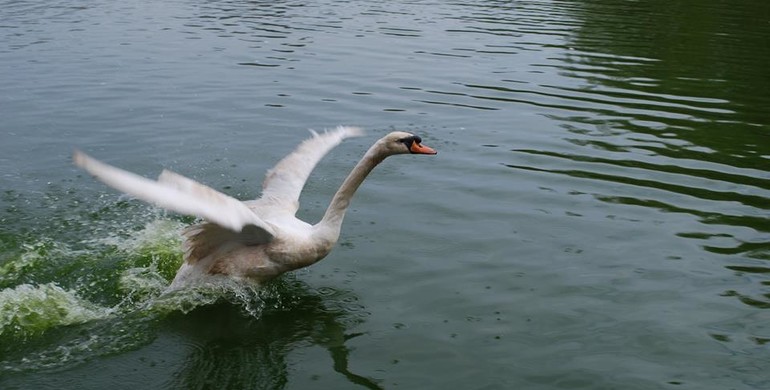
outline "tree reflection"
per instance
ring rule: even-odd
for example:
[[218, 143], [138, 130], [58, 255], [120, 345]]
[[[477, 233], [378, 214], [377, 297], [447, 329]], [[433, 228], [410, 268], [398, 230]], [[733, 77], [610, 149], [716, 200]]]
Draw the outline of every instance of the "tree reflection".
[[[766, 87], [770, 81], [770, 74], [765, 69], [770, 56], [770, 46], [765, 44], [770, 28], [766, 16], [770, 10], [770, 3], [739, 4], [726, 0], [710, 2], [688, 1], [674, 3], [662, 1], [630, 2], [582, 1], [571, 10], [579, 25], [568, 38], [568, 45], [576, 50], [568, 52], [564, 59], [569, 63], [591, 67], [574, 68], [573, 75], [603, 87], [602, 95], [613, 97], [616, 105], [632, 109], [648, 104], [650, 109], [641, 112], [653, 114], [649, 119], [677, 129], [698, 131], [679, 132], [677, 136], [698, 145], [722, 152], [732, 165], [753, 167], [763, 163], [755, 158], [754, 152], [767, 152], [767, 142], [759, 142], [765, 135], [756, 128], [770, 122], [768, 111], [757, 109], [759, 101], [768, 97]], [[632, 115], [632, 123], [639, 115]], [[743, 157], [753, 161], [740, 161]]]
[[[726, 268], [739, 274], [752, 273], [764, 279], [770, 270], [763, 262], [770, 258], [770, 226], [764, 216], [770, 208], [769, 143], [766, 127], [770, 120], [767, 110], [758, 109], [768, 104], [767, 86], [770, 80], [766, 67], [770, 54], [766, 39], [770, 29], [767, 19], [770, 3], [742, 4], [727, 0], [667, 2], [663, 1], [631, 2], [589, 0], [576, 3], [570, 13], [576, 26], [566, 38], [567, 47], [556, 66], [561, 75], [581, 82], [578, 87], [554, 87], [557, 97], [584, 103], [565, 115], [552, 115], [571, 135], [567, 141], [580, 147], [580, 153], [555, 153], [544, 151], [518, 151], [548, 158], [550, 167], [524, 168], [626, 185], [627, 193], [594, 194], [596, 199], [606, 202], [655, 208], [664, 212], [691, 214], [701, 223], [697, 231], [679, 231], [676, 236], [700, 241], [702, 250], [720, 256], [731, 256]], [[768, 282], [764, 280], [761, 287], [750, 294], [728, 291], [723, 295], [739, 297], [742, 302], [757, 308], [768, 308], [770, 295], [763, 291]], [[606, 167], [625, 168], [614, 172]]]

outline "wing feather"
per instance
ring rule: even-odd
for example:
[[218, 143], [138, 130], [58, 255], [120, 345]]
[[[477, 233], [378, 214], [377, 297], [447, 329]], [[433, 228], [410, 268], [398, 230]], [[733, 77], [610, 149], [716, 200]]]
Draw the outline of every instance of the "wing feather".
[[319, 161], [333, 148], [346, 138], [363, 135], [361, 128], [341, 126], [334, 130], [321, 133], [312, 132], [313, 136], [303, 142], [290, 154], [285, 157], [269, 170], [263, 183], [262, 199], [280, 206], [294, 214], [298, 210], [300, 194], [310, 174]]
[[275, 235], [274, 228], [258, 216], [242, 202], [193, 180], [169, 171], [164, 171], [158, 182], [109, 165], [99, 161], [79, 151], [74, 152], [74, 161], [76, 165], [84, 169], [109, 186], [140, 199], [179, 213], [200, 217], [235, 232], [241, 232], [245, 226], [254, 225], [271, 238]]

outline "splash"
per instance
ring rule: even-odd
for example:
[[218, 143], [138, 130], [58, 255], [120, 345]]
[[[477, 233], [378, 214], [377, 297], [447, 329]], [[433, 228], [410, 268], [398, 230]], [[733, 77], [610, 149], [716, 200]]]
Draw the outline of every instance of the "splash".
[[94, 242], [113, 245], [122, 251], [129, 253], [136, 252], [141, 252], [152, 249], [164, 251], [168, 251], [178, 247], [181, 243], [180, 231], [186, 226], [182, 222], [174, 220], [164, 219], [157, 219], [146, 223], [142, 229], [130, 233], [129, 237], [122, 237], [114, 233], [104, 238], [99, 238], [91, 241]]
[[158, 325], [171, 316], [190, 313], [201, 307], [223, 303], [237, 308], [245, 318], [260, 318], [264, 310], [285, 304], [274, 286], [262, 287], [225, 278], [211, 280], [207, 283], [172, 292], [166, 290], [182, 261], [181, 230], [185, 225], [178, 220], [157, 219], [137, 227], [117, 227], [107, 235], [98, 233], [88, 239], [74, 242], [61, 242], [41, 237], [29, 244], [20, 245], [15, 252], [6, 253], [0, 264], [0, 373], [56, 369], [81, 363], [103, 355], [124, 352], [150, 342], [157, 333]]
[[182, 260], [180, 232], [184, 224], [176, 220], [160, 219], [146, 223], [141, 229], [129, 232], [114, 232], [107, 236], [83, 241], [85, 248], [73, 251], [67, 244], [43, 240], [34, 244], [24, 245], [23, 251], [0, 266], [0, 279], [7, 288], [0, 290], [0, 336], [25, 339], [57, 327], [79, 324], [111, 316], [118, 317], [137, 312], [149, 315], [164, 315], [174, 312], [187, 313], [199, 307], [225, 301], [240, 307], [246, 316], [258, 317], [262, 311], [264, 291], [258, 286], [241, 283], [226, 278], [172, 293], [164, 293]]
[[41, 334], [46, 330], [53, 327], [85, 323], [92, 320], [103, 318], [109, 315], [110, 309], [100, 307], [79, 297], [76, 292], [64, 289], [53, 283], [38, 285], [23, 284], [11, 289], [0, 290], [0, 336], [10, 336], [16, 338], [27, 338], [34, 335]]
[[[94, 240], [95, 243], [111, 246], [125, 254], [125, 266], [129, 268], [145, 268], [169, 281], [173, 278], [182, 261], [181, 238], [181, 231], [185, 225], [178, 221], [163, 219], [159, 219], [147, 223], [141, 230], [132, 232], [127, 238], [114, 234], [105, 238]], [[151, 275], [154, 280], [156, 275]]]
[[35, 266], [43, 257], [41, 252], [41, 248], [45, 247], [45, 243], [39, 243], [36, 245], [31, 245], [27, 244], [23, 245], [24, 251], [15, 261], [8, 261], [0, 267], [0, 278], [7, 279], [15, 278], [19, 275]]
[[21, 340], [43, 334], [46, 330], [58, 327], [79, 324], [136, 309], [161, 293], [181, 262], [181, 254], [179, 232], [182, 225], [179, 221], [158, 220], [147, 223], [143, 228], [122, 238], [114, 233], [106, 238], [85, 240], [80, 243], [69, 244], [41, 238], [34, 242], [21, 245], [17, 253], [9, 255], [0, 266], [0, 286], [5, 288], [0, 291], [0, 337]]
[[226, 302], [241, 309], [242, 314], [247, 317], [259, 318], [264, 308], [266, 300], [273, 295], [273, 290], [257, 284], [252, 284], [223, 277], [210, 280], [204, 283], [169, 292], [165, 292], [146, 302], [142, 309], [148, 312], [165, 314], [173, 312], [189, 313], [197, 308], [221, 302]]
[[169, 293], [165, 291], [182, 262], [181, 239], [181, 231], [186, 225], [178, 221], [160, 219], [149, 222], [141, 230], [134, 232], [127, 238], [113, 236], [100, 240], [101, 243], [112, 245], [127, 256], [124, 264], [128, 267], [121, 272], [118, 285], [121, 292], [126, 298], [124, 303], [135, 309], [155, 313], [163, 313], [178, 312], [187, 313], [199, 307], [225, 301], [241, 308], [244, 314], [251, 317], [259, 317], [263, 308], [263, 299], [267, 291], [255, 284], [250, 284], [224, 277], [210, 280], [206, 283]]
[[16, 256], [9, 259], [0, 266], [0, 283], [15, 285], [21, 280], [30, 281], [36, 279], [38, 274], [46, 273], [56, 263], [55, 259], [59, 259], [79, 256], [79, 252], [71, 249], [65, 245], [48, 239], [42, 239], [36, 242], [21, 245], [21, 252]]
[[137, 267], [124, 270], [119, 277], [118, 288], [124, 297], [124, 303], [133, 306], [139, 305], [161, 294], [168, 285], [168, 281], [159, 273], [155, 267]]

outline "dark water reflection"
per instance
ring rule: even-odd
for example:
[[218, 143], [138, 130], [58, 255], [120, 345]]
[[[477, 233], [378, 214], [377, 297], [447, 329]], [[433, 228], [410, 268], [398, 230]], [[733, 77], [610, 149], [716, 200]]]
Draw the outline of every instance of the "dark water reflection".
[[191, 348], [180, 370], [174, 374], [175, 381], [171, 387], [191, 389], [215, 388], [220, 389], [279, 389], [287, 386], [290, 372], [288, 356], [311, 346], [323, 347], [327, 352], [333, 370], [353, 384], [370, 389], [381, 389], [376, 380], [352, 372], [349, 360], [350, 350], [346, 342], [360, 334], [350, 333], [347, 328], [364, 319], [350, 310], [353, 297], [350, 293], [328, 288], [312, 292], [307, 285], [294, 281], [281, 288], [280, 309], [270, 309], [271, 301], [264, 302], [268, 308], [257, 318], [246, 318], [234, 306], [222, 305], [202, 308], [186, 315], [180, 315], [170, 319], [161, 333], [169, 332], [183, 339]]
[[[770, 32], [767, 20], [770, 8], [763, 4], [748, 17], [735, 2], [617, 2], [613, 3], [586, 1], [573, 4], [569, 12], [577, 24], [564, 43], [569, 47], [556, 67], [562, 75], [579, 81], [577, 86], [541, 85], [542, 92], [529, 92], [537, 96], [584, 106], [579, 115], [566, 104], [545, 106], [572, 111], [569, 115], [553, 115], [573, 136], [565, 139], [578, 146], [582, 153], [518, 149], [514, 152], [540, 156], [543, 163], [536, 166], [508, 166], [622, 185], [613, 187], [613, 193], [593, 193], [596, 198], [605, 202], [654, 208], [669, 213], [684, 213], [694, 216], [702, 224], [700, 231], [682, 231], [676, 235], [701, 241], [703, 249], [714, 254], [729, 255], [727, 268], [740, 273], [765, 274], [769, 268], [764, 261], [770, 259], [770, 225], [767, 215], [770, 204], [769, 115], [756, 104], [767, 96], [768, 75], [759, 64], [770, 58], [768, 46], [760, 43]], [[725, 294], [739, 296], [742, 302], [760, 308], [768, 308], [770, 294], [759, 289], [743, 294], [731, 291]], [[497, 92], [516, 93], [526, 92], [491, 86], [486, 88]], [[653, 190], [648, 197], [640, 197], [638, 189]]]

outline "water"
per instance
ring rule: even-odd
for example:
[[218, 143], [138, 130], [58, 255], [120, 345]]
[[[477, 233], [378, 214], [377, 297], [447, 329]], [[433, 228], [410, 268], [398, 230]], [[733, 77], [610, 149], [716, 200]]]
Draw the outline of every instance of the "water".
[[[241, 1], [57, 1], [42, 3], [3, 0], [0, 9], [0, 388], [262, 388], [653, 389], [757, 389], [770, 387], [770, 278], [770, 113], [770, 45], [770, 6], [764, 2], [716, 1], [392, 1], [251, 2]], [[342, 124], [364, 126], [369, 136], [345, 141], [318, 166], [303, 193], [300, 217], [317, 221], [337, 186], [371, 142], [394, 127], [415, 132], [440, 153], [434, 157], [398, 156], [379, 166], [358, 193], [344, 225], [340, 244], [326, 260], [257, 289], [237, 285], [158, 298], [181, 260], [178, 232], [192, 219], [166, 213], [117, 194], [70, 165], [73, 148], [150, 177], [168, 167], [240, 198], [256, 198], [264, 171], [315, 130]]]

